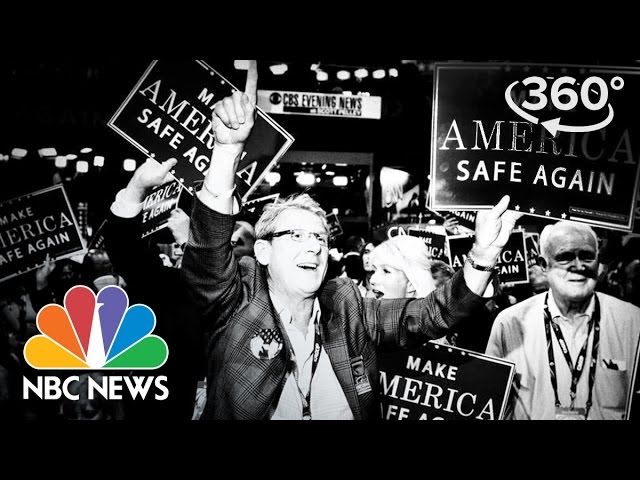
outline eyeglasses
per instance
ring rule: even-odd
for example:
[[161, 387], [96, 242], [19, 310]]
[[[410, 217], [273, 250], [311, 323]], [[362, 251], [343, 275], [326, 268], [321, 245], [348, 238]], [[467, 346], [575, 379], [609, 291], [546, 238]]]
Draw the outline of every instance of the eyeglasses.
[[596, 260], [596, 256], [595, 252], [587, 250], [580, 250], [576, 252], [570, 251], [562, 252], [554, 256], [554, 261], [560, 264], [569, 264], [576, 258], [582, 262], [592, 262]]
[[290, 230], [287, 230], [271, 233], [264, 238], [268, 239], [280, 237], [286, 235], [290, 235], [292, 240], [302, 243], [308, 241], [312, 237], [316, 239], [323, 247], [328, 247], [329, 242], [329, 238], [327, 234], [318, 233], [302, 229], [294, 229]]

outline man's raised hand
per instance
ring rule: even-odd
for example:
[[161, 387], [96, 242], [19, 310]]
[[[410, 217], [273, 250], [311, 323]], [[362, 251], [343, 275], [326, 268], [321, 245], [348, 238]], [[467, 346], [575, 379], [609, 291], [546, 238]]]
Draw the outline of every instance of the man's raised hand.
[[258, 78], [257, 63], [255, 60], [250, 60], [245, 87], [245, 92], [235, 91], [232, 95], [221, 100], [216, 103], [213, 110], [212, 120], [214, 129], [215, 141], [216, 145], [242, 146], [247, 140], [253, 127], [255, 119], [257, 95], [257, 82]]
[[524, 214], [511, 210], [507, 210], [510, 200], [510, 196], [506, 195], [490, 210], [479, 211], [476, 218], [475, 233], [474, 252], [480, 254], [484, 257], [497, 257], [505, 246], [518, 219]]

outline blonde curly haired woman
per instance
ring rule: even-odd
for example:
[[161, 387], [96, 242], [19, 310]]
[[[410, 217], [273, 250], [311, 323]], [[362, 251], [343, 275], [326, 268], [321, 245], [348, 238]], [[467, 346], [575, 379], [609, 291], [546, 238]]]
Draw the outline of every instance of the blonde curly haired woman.
[[[443, 268], [440, 262], [432, 258], [427, 247], [420, 238], [407, 235], [398, 235], [379, 244], [372, 252], [370, 261], [373, 271], [370, 281], [371, 289], [367, 294], [379, 298], [422, 298], [438, 287], [445, 278], [437, 273]], [[472, 321], [453, 329], [449, 335], [433, 341], [437, 343], [451, 345], [483, 353], [490, 332], [494, 317], [488, 309]], [[448, 272], [453, 275], [453, 268]]]
[[436, 288], [431, 271], [432, 258], [429, 253], [428, 249], [422, 240], [417, 237], [405, 235], [398, 235], [379, 244], [373, 251], [371, 255], [371, 263], [373, 271], [370, 281], [372, 294], [378, 298], [423, 298]]

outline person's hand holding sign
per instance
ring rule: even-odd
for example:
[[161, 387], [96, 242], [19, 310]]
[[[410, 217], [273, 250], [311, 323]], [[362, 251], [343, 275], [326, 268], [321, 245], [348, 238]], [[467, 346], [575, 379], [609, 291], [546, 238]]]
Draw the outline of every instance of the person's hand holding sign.
[[36, 270], [35, 276], [36, 284], [36, 288], [38, 291], [43, 289], [47, 287], [49, 283], [48, 280], [51, 274], [56, 267], [55, 259], [51, 258], [49, 253], [47, 253], [44, 263]]
[[230, 214], [233, 206], [232, 199], [235, 186], [235, 174], [245, 145], [254, 125], [256, 112], [257, 86], [257, 64], [256, 60], [250, 60], [245, 88], [245, 92], [236, 91], [230, 96], [216, 102], [213, 109], [212, 122], [215, 141], [210, 166], [206, 175], [203, 187], [198, 196], [202, 202], [210, 208], [221, 213]]
[[443, 223], [445, 230], [448, 235], [455, 235], [459, 234], [459, 230], [458, 229], [459, 223], [456, 217], [452, 215], [446, 217]]
[[141, 203], [153, 187], [169, 182], [172, 178], [168, 172], [176, 165], [177, 161], [174, 157], [161, 163], [152, 158], [148, 158], [145, 163], [140, 166], [134, 173], [124, 192], [125, 200], [134, 203]]

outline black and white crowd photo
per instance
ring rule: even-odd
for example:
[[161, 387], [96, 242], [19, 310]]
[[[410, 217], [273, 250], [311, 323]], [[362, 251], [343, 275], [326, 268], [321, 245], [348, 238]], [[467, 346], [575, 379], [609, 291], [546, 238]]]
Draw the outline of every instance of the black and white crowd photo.
[[215, 53], [201, 56], [9, 58], [0, 63], [0, 422], [210, 422], [216, 420], [354, 420], [383, 423], [403, 421], [640, 420], [640, 56], [554, 55], [553, 60], [527, 55], [452, 56], [432, 54], [405, 59], [401, 56], [259, 55], [257, 60], [234, 60]]

